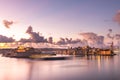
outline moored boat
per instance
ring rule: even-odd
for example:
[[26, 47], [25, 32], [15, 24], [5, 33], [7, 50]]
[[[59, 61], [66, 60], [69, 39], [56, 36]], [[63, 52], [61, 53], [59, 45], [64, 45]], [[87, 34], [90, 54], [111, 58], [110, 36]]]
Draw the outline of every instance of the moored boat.
[[33, 59], [48, 60], [63, 60], [71, 58], [71, 56], [69, 55], [54, 55], [46, 54], [48, 55], [43, 54], [41, 55], [33, 55], [29, 57]]

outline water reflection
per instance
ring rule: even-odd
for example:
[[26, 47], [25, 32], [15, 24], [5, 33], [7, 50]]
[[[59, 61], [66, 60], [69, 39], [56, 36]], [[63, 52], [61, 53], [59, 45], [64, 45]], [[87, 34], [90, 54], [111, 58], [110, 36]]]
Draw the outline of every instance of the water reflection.
[[120, 65], [119, 60], [120, 60], [120, 56], [118, 55], [117, 55], [113, 57], [107, 56], [91, 56], [79, 57], [75, 57], [70, 60], [66, 60], [48, 61], [36, 60], [24, 59], [8, 58], [4, 57], [0, 57], [0, 80], [119, 80], [120, 78], [119, 76], [120, 72], [120, 68], [119, 70]]

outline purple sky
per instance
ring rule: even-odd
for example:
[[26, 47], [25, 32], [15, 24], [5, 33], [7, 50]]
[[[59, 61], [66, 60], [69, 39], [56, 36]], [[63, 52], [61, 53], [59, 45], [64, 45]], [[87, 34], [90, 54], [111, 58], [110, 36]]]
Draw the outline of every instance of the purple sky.
[[[113, 21], [113, 19], [118, 10], [120, 10], [120, 0], [0, 0], [0, 35], [11, 37], [14, 35], [14, 38], [19, 39], [22, 37], [24, 38], [28, 37], [28, 34], [24, 35], [26, 30], [30, 24], [32, 26], [34, 31], [36, 32], [40, 32], [43, 36], [47, 37], [51, 36], [55, 38], [55, 40], [59, 40], [57, 39], [61, 37], [76, 38], [80, 38], [78, 34], [78, 33], [89, 32], [93, 32], [99, 35], [104, 35], [105, 37], [108, 32], [108, 29], [113, 29], [114, 34], [115, 33], [119, 33], [120, 35], [120, 25]], [[5, 28], [3, 24], [3, 20], [9, 20], [14, 22], [13, 25], [11, 25], [10, 29]]]

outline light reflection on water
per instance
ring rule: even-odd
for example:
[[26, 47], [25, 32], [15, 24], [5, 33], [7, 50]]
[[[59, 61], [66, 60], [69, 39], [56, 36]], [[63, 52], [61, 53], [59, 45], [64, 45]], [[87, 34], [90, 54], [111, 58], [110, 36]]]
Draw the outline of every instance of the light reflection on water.
[[120, 80], [120, 61], [120, 56], [118, 55], [117, 55], [113, 57], [104, 56], [104, 57], [97, 56], [81, 57], [75, 57], [69, 60], [60, 60], [52, 61], [36, 60], [24, 59], [8, 58], [4, 57], [0, 57], [0, 80]]

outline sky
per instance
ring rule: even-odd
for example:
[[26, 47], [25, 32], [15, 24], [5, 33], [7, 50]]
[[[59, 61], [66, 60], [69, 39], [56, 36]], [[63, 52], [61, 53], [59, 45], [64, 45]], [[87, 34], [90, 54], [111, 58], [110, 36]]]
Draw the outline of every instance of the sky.
[[[40, 32], [38, 33], [46, 38], [47, 38], [51, 36], [54, 38], [54, 41], [58, 41], [60, 37], [67, 38], [71, 38], [75, 39], [80, 38], [79, 33], [92, 32], [97, 34], [100, 35], [106, 36], [107, 32], [108, 34], [108, 29], [112, 29], [114, 34], [120, 34], [120, 25], [114, 21], [114, 17], [116, 14], [120, 9], [120, 0], [0, 0], [0, 35], [6, 36], [8, 37], [12, 37], [17, 40], [18, 40], [21, 38], [29, 38], [29, 34], [26, 33], [27, 28], [31, 25], [33, 29], [34, 32]], [[13, 21], [9, 28], [6, 28], [4, 24], [3, 25], [3, 20]]]

